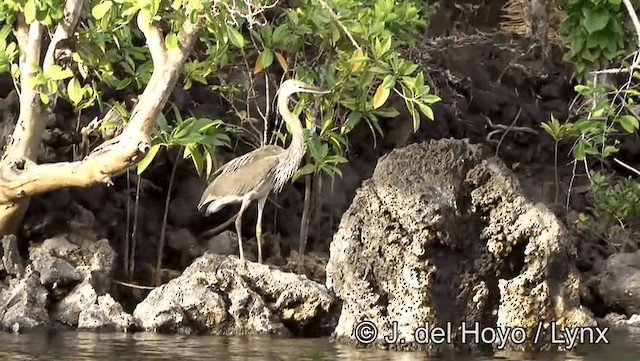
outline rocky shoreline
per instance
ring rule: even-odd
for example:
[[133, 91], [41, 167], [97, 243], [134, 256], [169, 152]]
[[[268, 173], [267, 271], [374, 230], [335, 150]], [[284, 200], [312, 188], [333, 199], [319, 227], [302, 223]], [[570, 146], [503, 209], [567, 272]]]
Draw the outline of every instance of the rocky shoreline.
[[[482, 157], [482, 147], [463, 140], [445, 139], [415, 144], [393, 151], [380, 160], [371, 178], [363, 183], [346, 213], [333, 240], [326, 269], [326, 285], [301, 275], [209, 252], [196, 259], [181, 275], [151, 291], [129, 314], [111, 294], [116, 255], [106, 239], [99, 239], [77, 218], [74, 231], [29, 246], [27, 259], [22, 259], [15, 235], [2, 238], [2, 272], [5, 276], [0, 296], [0, 325], [4, 331], [21, 332], [62, 324], [79, 329], [230, 335], [329, 336], [352, 345], [408, 350], [435, 348], [416, 338], [415, 330], [426, 325], [461, 324], [524, 330], [527, 342], [512, 342], [505, 345], [461, 342], [459, 330], [450, 331], [455, 349], [501, 347], [513, 350], [558, 350], [565, 345], [552, 344], [549, 331], [593, 327], [640, 327], [640, 301], [633, 294], [640, 275], [637, 252], [611, 255], [599, 280], [603, 302], [619, 308], [631, 317], [612, 313], [600, 320], [579, 301], [586, 284], [575, 264], [577, 257], [575, 242], [579, 242], [545, 205], [528, 200], [515, 176], [499, 159]], [[376, 327], [378, 338], [366, 343], [353, 331], [365, 320]], [[404, 342], [389, 344], [382, 335], [395, 335]]]
[[[0, 328], [9, 333], [56, 327], [127, 332], [144, 331], [230, 335], [330, 336], [355, 346], [400, 349], [430, 348], [416, 340], [414, 332], [419, 326], [476, 323], [485, 327], [523, 327], [528, 342], [506, 345], [513, 350], [562, 349], [561, 345], [549, 343], [549, 331], [556, 326], [567, 328], [594, 327], [640, 328], [640, 251], [617, 254], [611, 245], [577, 232], [570, 217], [588, 207], [583, 192], [572, 190], [569, 210], [553, 201], [553, 141], [538, 126], [552, 114], [566, 120], [573, 93], [570, 76], [558, 47], [545, 62], [528, 53], [528, 41], [502, 35], [426, 38], [405, 53], [423, 67], [443, 100], [434, 106], [436, 121], [423, 120], [419, 132], [413, 133], [408, 115], [381, 123], [386, 135], [375, 149], [367, 126], [354, 130], [349, 164], [343, 165], [341, 178], [323, 180], [317, 215], [310, 223], [309, 253], [302, 257], [295, 252], [304, 196], [299, 184], [287, 185], [275, 205], [268, 204], [264, 215], [267, 265], [238, 261], [235, 235], [228, 231], [202, 241], [196, 235], [229, 217], [232, 211], [207, 220], [194, 208], [205, 184], [186, 164], [177, 167], [182, 186], [175, 190], [169, 213], [162, 285], [152, 290], [123, 286], [122, 280], [147, 284], [152, 280], [167, 181], [173, 155], [160, 153], [135, 195], [135, 177], [116, 179], [112, 188], [67, 189], [32, 199], [21, 235], [3, 237], [0, 270]], [[56, 118], [47, 126], [41, 161], [69, 160], [79, 137], [67, 109], [57, 109]], [[171, 97], [181, 109], [192, 104], [197, 115], [218, 118], [227, 111], [204, 87], [195, 86], [188, 92], [178, 88]], [[131, 235], [129, 222], [136, 197], [136, 267], [127, 280], [123, 259]], [[357, 340], [353, 330], [364, 321], [373, 323], [379, 335], [369, 343]], [[495, 344], [461, 343], [454, 327], [452, 335], [456, 349], [495, 348]], [[572, 170], [560, 169], [561, 199], [566, 199]], [[640, 157], [640, 147], [621, 144], [623, 161]], [[255, 261], [255, 241], [244, 241], [246, 257]], [[406, 342], [389, 345], [382, 337], [395, 332]], [[79, 123], [85, 124], [97, 115], [87, 109]], [[504, 131], [515, 122], [531, 132]], [[11, 112], [8, 95], [3, 93], [2, 111]], [[244, 224], [252, 225], [254, 212], [248, 212]], [[561, 144], [560, 154], [567, 154], [571, 144]], [[586, 180], [578, 178], [573, 186], [584, 186]], [[533, 342], [541, 331], [543, 342]]]

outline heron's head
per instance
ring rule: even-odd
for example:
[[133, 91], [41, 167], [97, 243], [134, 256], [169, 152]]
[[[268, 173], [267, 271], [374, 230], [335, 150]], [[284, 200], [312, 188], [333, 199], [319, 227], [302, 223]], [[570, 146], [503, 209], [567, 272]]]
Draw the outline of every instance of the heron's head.
[[317, 94], [325, 94], [330, 93], [330, 90], [320, 88], [303, 82], [298, 80], [292, 79], [288, 79], [282, 83], [279, 89], [280, 96], [287, 97], [295, 93], [302, 92], [312, 93]]

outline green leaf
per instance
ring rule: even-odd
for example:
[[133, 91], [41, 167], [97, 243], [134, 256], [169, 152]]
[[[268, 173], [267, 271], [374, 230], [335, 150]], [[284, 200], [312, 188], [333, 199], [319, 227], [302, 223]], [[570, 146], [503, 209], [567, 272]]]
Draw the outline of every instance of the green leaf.
[[29, 0], [25, 3], [24, 8], [24, 13], [25, 21], [28, 25], [29, 24], [33, 23], [36, 19], [36, 4], [35, 0]]
[[583, 7], [583, 11], [585, 18], [583, 24], [588, 33], [591, 34], [595, 33], [597, 31], [604, 29], [608, 23], [610, 19], [610, 13], [605, 9], [601, 8], [595, 9], [588, 7]]
[[[419, 108], [423, 115], [424, 115], [430, 120], [434, 120], [434, 114], [432, 108], [427, 105], [419, 103], [418, 104]], [[416, 129], [413, 130], [417, 130], [417, 127]]]
[[73, 72], [69, 69], [67, 68], [63, 69], [58, 65], [52, 65], [50, 69], [49, 70], [49, 78], [54, 81], [64, 80], [73, 76]]
[[152, 145], [148, 152], [142, 160], [138, 163], [137, 168], [137, 173], [138, 175], [142, 174], [151, 163], [153, 161], [161, 146], [161, 144], [154, 144], [156, 145]]
[[607, 157], [617, 152], [619, 150], [615, 146], [609, 145], [603, 149], [603, 156], [606, 157]]
[[297, 171], [294, 175], [292, 180], [295, 181], [301, 177], [314, 173], [316, 169], [315, 165], [310, 163], [308, 163], [304, 165], [304, 166], [297, 170]]
[[386, 75], [382, 83], [382, 85], [384, 88], [391, 89], [394, 87], [395, 87], [396, 80], [394, 76], [392, 75]]
[[165, 39], [165, 46], [166, 44], [167, 49], [174, 49], [178, 47], [178, 39], [177, 35], [173, 33], [168, 33]]
[[386, 118], [394, 118], [401, 114], [394, 108], [392, 107], [383, 107], [385, 108], [380, 108], [373, 111], [373, 113], [379, 116]]
[[245, 40], [243, 35], [237, 30], [233, 27], [231, 26], [227, 26], [227, 32], [230, 40], [233, 45], [240, 49], [244, 48], [245, 44]]
[[94, 18], [98, 20], [102, 19], [109, 10], [111, 9], [112, 5], [112, 1], [105, 1], [103, 2], [98, 4], [92, 8], [91, 13]]
[[68, 82], [67, 87], [67, 92], [69, 99], [70, 100], [71, 100], [74, 105], [78, 104], [83, 100], [84, 94], [83, 90], [78, 80], [74, 77]]
[[633, 133], [634, 131], [638, 129], [639, 123], [638, 119], [635, 117], [631, 115], [624, 115], [618, 118], [617, 119], [617, 120], [621, 125], [626, 132], [629, 133]]
[[589, 143], [584, 139], [579, 139], [577, 143], [573, 149], [573, 155], [575, 159], [581, 161], [585, 159], [587, 152], [587, 148], [590, 147]]
[[256, 61], [253, 73], [256, 74], [267, 68], [272, 64], [274, 59], [274, 55], [273, 51], [269, 49], [265, 49], [264, 51], [260, 53]]
[[427, 96], [422, 97], [422, 101], [423, 101], [428, 104], [431, 104], [442, 101], [440, 100], [442, 99], [438, 96], [431, 94], [425, 95]]
[[46, 105], [49, 104], [50, 99], [49, 98], [45, 93], [40, 93], [39, 95], [42, 102], [42, 103]]

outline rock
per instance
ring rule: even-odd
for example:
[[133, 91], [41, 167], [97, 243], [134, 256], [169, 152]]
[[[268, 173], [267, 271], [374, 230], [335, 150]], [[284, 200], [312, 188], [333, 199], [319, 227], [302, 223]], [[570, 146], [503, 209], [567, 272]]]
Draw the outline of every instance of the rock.
[[106, 294], [97, 298], [97, 302], [85, 309], [79, 314], [78, 325], [78, 329], [112, 329], [120, 331], [128, 331], [132, 329], [135, 324], [133, 316], [123, 311], [122, 306], [112, 298], [110, 294]]
[[[111, 275], [115, 264], [116, 254], [109, 244], [108, 240], [104, 239], [96, 241], [89, 239], [82, 238], [76, 234], [70, 234], [47, 239], [39, 245], [35, 245], [30, 248], [30, 258], [37, 261], [42, 258], [47, 259], [48, 255], [56, 259], [60, 259], [72, 266], [80, 276], [79, 280], [90, 278], [93, 286], [99, 295], [101, 295], [109, 291]], [[55, 270], [44, 271], [46, 272], [54, 272]], [[68, 270], [67, 266], [62, 267]]]
[[302, 276], [271, 269], [266, 265], [261, 265], [232, 258], [206, 253], [185, 270], [181, 276], [151, 291], [147, 298], [137, 306], [133, 314], [137, 325], [144, 330], [187, 333], [197, 332], [226, 335], [288, 334], [290, 330], [300, 334], [322, 332], [331, 326], [331, 308], [334, 299], [324, 286]]
[[324, 282], [326, 279], [326, 275], [325, 270], [328, 259], [328, 254], [307, 253], [302, 258], [297, 251], [292, 251], [287, 259], [287, 263], [282, 267], [282, 271], [303, 274], [309, 278], [317, 282]]
[[131, 329], [134, 323], [131, 315], [124, 312], [122, 306], [118, 303], [108, 294], [98, 295], [92, 283], [92, 279], [87, 279], [72, 290], [68, 295], [54, 306], [52, 312], [52, 319], [71, 326], [88, 329], [113, 329], [121, 331], [126, 331]]
[[47, 253], [41, 252], [31, 252], [30, 256], [34, 270], [40, 274], [40, 283], [50, 290], [60, 286], [64, 287], [79, 282], [82, 276], [76, 271], [75, 267], [68, 262], [60, 258], [54, 257]]
[[[502, 162], [496, 159], [482, 160], [480, 148], [465, 141], [444, 139], [397, 149], [380, 159], [371, 179], [364, 181], [343, 218], [331, 244], [326, 284], [342, 302], [342, 310], [334, 335], [339, 340], [355, 344], [354, 329], [362, 321], [374, 322], [379, 333], [371, 345], [400, 349], [428, 348], [433, 345], [415, 343], [414, 332], [419, 327], [452, 325], [454, 347], [463, 348], [457, 326], [472, 327], [475, 322], [482, 327], [523, 326], [530, 336], [523, 345], [507, 344], [506, 348], [531, 350], [548, 348], [549, 344], [532, 342], [537, 324], [555, 322], [560, 328], [595, 325], [593, 318], [579, 303], [579, 279], [572, 259], [574, 251], [565, 228], [546, 207], [529, 202], [524, 196], [516, 179]], [[394, 322], [405, 344], [385, 345], [382, 336], [390, 334]]]
[[603, 326], [607, 326], [617, 328], [626, 329], [631, 328], [636, 329], [640, 328], [640, 314], [634, 314], [629, 317], [616, 313], [608, 313], [604, 318], [599, 320], [599, 324]]
[[54, 306], [52, 314], [52, 319], [74, 327], [78, 325], [79, 315], [97, 302], [98, 295], [90, 282], [85, 281], [78, 285], [63, 299]]
[[[76, 326], [81, 313], [95, 306], [110, 311], [105, 313], [111, 317], [115, 306], [106, 301], [102, 305], [98, 299], [110, 289], [110, 279], [115, 260], [115, 253], [106, 239], [96, 240], [81, 232], [50, 238], [38, 244], [32, 244], [29, 248], [29, 264], [24, 268], [17, 246], [17, 240], [12, 235], [2, 238], [3, 254], [2, 267], [11, 278], [6, 281], [9, 285], [0, 292], [0, 324], [2, 328], [16, 332], [23, 331], [48, 324], [50, 319], [69, 325]], [[91, 217], [80, 208], [76, 218], [78, 226]], [[118, 314], [111, 323], [118, 326], [126, 324], [126, 317]]]
[[24, 266], [22, 258], [18, 249], [17, 239], [15, 235], [7, 235], [2, 238], [1, 242], [3, 250], [2, 261], [0, 269], [4, 269], [7, 274], [14, 276], [20, 276], [24, 271]]
[[623, 310], [626, 315], [640, 314], [640, 251], [633, 253], [620, 253], [611, 255], [606, 262], [606, 268], [600, 279], [598, 291], [605, 304], [610, 307]]
[[27, 269], [28, 275], [22, 279], [12, 279], [8, 287], [0, 291], [0, 313], [1, 317], [0, 322], [2, 329], [15, 332], [19, 332], [45, 325], [49, 322], [49, 316], [47, 310], [47, 290], [40, 284], [38, 275]]

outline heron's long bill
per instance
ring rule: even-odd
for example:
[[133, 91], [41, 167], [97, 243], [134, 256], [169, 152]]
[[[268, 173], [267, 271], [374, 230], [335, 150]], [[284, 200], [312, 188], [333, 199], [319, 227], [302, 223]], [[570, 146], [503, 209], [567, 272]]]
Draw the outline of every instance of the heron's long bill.
[[331, 92], [331, 90], [318, 87], [310, 85], [306, 85], [304, 89], [303, 90], [311, 93], [320, 94], [327, 94]]

